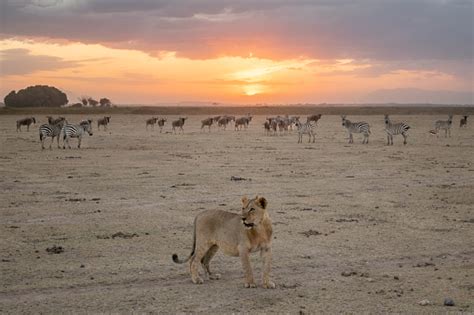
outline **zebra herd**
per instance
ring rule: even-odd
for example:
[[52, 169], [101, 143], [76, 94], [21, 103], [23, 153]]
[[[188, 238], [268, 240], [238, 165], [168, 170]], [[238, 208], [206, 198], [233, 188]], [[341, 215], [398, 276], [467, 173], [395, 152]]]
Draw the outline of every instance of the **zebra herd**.
[[[277, 127], [280, 134], [293, 129], [293, 125], [297, 128], [298, 136], [298, 143], [302, 143], [303, 134], [308, 134], [308, 142], [315, 142], [315, 131], [317, 124], [322, 115], [314, 115], [308, 116], [305, 123], [300, 122], [300, 116], [280, 116], [267, 118], [263, 125], [267, 135], [277, 135]], [[363, 135], [363, 139], [362, 144], [369, 144], [369, 137], [371, 133], [369, 124], [363, 121], [357, 122], [352, 122], [346, 118], [346, 115], [341, 115], [342, 125], [348, 133], [349, 137], [349, 144], [354, 143], [353, 136], [354, 133], [359, 133]], [[406, 122], [391, 122], [389, 115], [384, 115], [385, 131], [387, 135], [387, 145], [393, 145], [393, 136], [400, 135], [404, 138], [403, 145], [407, 144], [408, 131], [410, 127]], [[435, 128], [429, 132], [438, 136], [441, 130], [445, 130], [445, 137], [451, 136], [451, 130], [453, 115], [449, 115], [448, 120], [439, 120], [435, 122]], [[468, 116], [464, 116], [460, 121], [460, 128], [467, 126], [467, 122]]]
[[[44, 143], [47, 138], [51, 138], [49, 149], [51, 149], [55, 138], [57, 139], [57, 145], [60, 149], [59, 141], [62, 136], [63, 142], [62, 149], [71, 148], [69, 141], [72, 138], [78, 138], [78, 149], [81, 145], [82, 137], [86, 134], [93, 135], [92, 128], [92, 120], [83, 120], [78, 124], [71, 124], [63, 117], [54, 118], [47, 115], [48, 123], [42, 124], [39, 128], [39, 133], [42, 149], [45, 149]], [[322, 116], [321, 114], [313, 115], [307, 117], [305, 122], [300, 122], [300, 116], [284, 116], [266, 117], [263, 127], [266, 135], [274, 135], [286, 133], [296, 128], [298, 135], [298, 143], [303, 143], [303, 135], [308, 135], [308, 142], [315, 142], [316, 130], [317, 125]], [[226, 130], [227, 125], [231, 122], [234, 122], [234, 130], [238, 131], [247, 129], [252, 119], [252, 115], [248, 114], [239, 118], [227, 115], [209, 117], [205, 119], [201, 120], [201, 131], [211, 131], [211, 127], [216, 123], [219, 130]], [[346, 130], [348, 134], [350, 144], [354, 143], [353, 134], [363, 134], [362, 144], [368, 144], [371, 133], [370, 126], [367, 122], [362, 121], [354, 122], [350, 121], [345, 115], [341, 115], [342, 125]], [[406, 122], [392, 122], [389, 115], [384, 115], [385, 130], [387, 137], [387, 145], [393, 145], [393, 137], [400, 134], [403, 138], [403, 144], [407, 145], [408, 132], [411, 127]], [[440, 132], [444, 131], [446, 137], [450, 137], [453, 120], [453, 115], [449, 115], [447, 120], [438, 120], [434, 122], [434, 129], [429, 131], [431, 134], [439, 136]], [[145, 121], [147, 131], [150, 125], [153, 130], [156, 123], [159, 127], [161, 133], [168, 118], [151, 117]], [[172, 132], [176, 134], [178, 132], [184, 133], [184, 127], [187, 117], [181, 117], [171, 122]], [[21, 131], [21, 126], [27, 126], [28, 131], [31, 124], [35, 124], [37, 120], [33, 117], [27, 117], [16, 121], [16, 128], [17, 132]], [[105, 116], [97, 120], [97, 125], [99, 131], [101, 126], [106, 130], [112, 116]], [[467, 125], [468, 116], [461, 116], [459, 128], [465, 128]]]

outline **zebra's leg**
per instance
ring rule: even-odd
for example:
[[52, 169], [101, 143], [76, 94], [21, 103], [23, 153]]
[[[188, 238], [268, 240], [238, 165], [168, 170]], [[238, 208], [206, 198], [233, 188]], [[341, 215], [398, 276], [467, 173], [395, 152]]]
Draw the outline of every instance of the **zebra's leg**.
[[41, 144], [42, 148], [43, 151], [45, 149], [44, 146], [45, 137], [41, 137], [40, 135]]
[[[60, 135], [57, 135], [57, 142], [58, 150], [60, 147], [59, 143], [60, 137]], [[54, 140], [54, 137], [53, 138]]]
[[449, 137], [451, 137], [451, 128], [448, 129], [449, 133]]
[[27, 128], [28, 133], [29, 131], [29, 127], [30, 125], [28, 123]]
[[407, 134], [403, 132], [402, 135], [404, 138], [404, 145], [408, 144], [407, 143], [407, 137], [408, 135]]
[[313, 132], [313, 141], [311, 142], [315, 143], [315, 134]]
[[80, 148], [81, 144], [82, 136], [79, 136], [78, 139], [78, 150]]
[[350, 144], [353, 143], [353, 136], [351, 132], [349, 135], [349, 142]]
[[50, 144], [49, 149], [52, 150], [52, 145], [54, 141], [54, 136], [53, 136]]

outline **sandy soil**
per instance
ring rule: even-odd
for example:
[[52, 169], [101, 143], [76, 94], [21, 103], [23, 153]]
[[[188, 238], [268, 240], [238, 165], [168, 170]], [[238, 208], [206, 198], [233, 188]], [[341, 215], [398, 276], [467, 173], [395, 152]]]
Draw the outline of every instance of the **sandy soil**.
[[[164, 133], [145, 131], [145, 115], [114, 115], [108, 131], [94, 131], [94, 136], [83, 139], [83, 149], [41, 151], [36, 124], [30, 132], [15, 133], [15, 116], [0, 116], [0, 313], [116, 312], [207, 313], [320, 313], [359, 312], [443, 313], [449, 311], [474, 312], [474, 294], [474, 124], [459, 130], [457, 115], [451, 138], [436, 138], [427, 133], [433, 121], [446, 116], [392, 116], [393, 121], [403, 119], [412, 126], [406, 147], [398, 137], [392, 147], [386, 147], [382, 116], [348, 117], [369, 121], [372, 131], [369, 145], [362, 145], [360, 135], [355, 136], [356, 143], [350, 146], [338, 116], [322, 116], [315, 144], [297, 144], [297, 135], [265, 136], [262, 127], [264, 116], [256, 116], [248, 131], [213, 131], [209, 134], [199, 132], [201, 116], [189, 116], [183, 135]], [[273, 276], [277, 289], [243, 289], [240, 259], [218, 254], [211, 265], [223, 278], [200, 285], [191, 284], [187, 266], [171, 262], [171, 254], [187, 255], [191, 249], [193, 217], [208, 208], [239, 211], [241, 196], [265, 195], [274, 225], [274, 250]], [[258, 253], [252, 259], [256, 278], [261, 286], [261, 265]], [[444, 298], [454, 299], [455, 307], [443, 306]], [[231, 182], [231, 176], [239, 176], [249, 180]], [[69, 115], [69, 122], [87, 117]], [[431, 301], [428, 306], [418, 305], [424, 299]]]

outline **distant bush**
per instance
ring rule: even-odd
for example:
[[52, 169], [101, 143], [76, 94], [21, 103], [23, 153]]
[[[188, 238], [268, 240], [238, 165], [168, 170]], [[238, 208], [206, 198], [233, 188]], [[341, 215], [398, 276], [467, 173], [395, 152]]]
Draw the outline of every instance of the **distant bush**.
[[21, 90], [19, 90], [17, 94], [15, 91], [11, 91], [4, 99], [5, 105], [7, 107], [60, 107], [68, 103], [67, 95], [61, 91], [57, 88], [44, 85], [37, 85], [35, 86], [31, 86]]

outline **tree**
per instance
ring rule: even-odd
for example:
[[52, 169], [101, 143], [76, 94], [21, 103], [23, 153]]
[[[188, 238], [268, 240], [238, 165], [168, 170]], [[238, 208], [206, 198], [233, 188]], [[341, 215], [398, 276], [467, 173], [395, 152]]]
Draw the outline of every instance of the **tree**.
[[101, 107], [110, 107], [112, 103], [111, 102], [108, 98], [101, 98], [99, 102]]
[[77, 99], [84, 105], [82, 106], [87, 106], [88, 104], [88, 97], [86, 96], [82, 96]]
[[68, 100], [66, 94], [56, 88], [45, 85], [37, 85], [35, 86], [31, 86], [24, 89], [17, 91], [19, 92], [12, 91], [4, 97], [5, 107], [59, 107], [64, 105], [68, 103]]
[[99, 103], [99, 102], [91, 97], [89, 97], [88, 100], [88, 102], [91, 106], [96, 107]]

